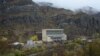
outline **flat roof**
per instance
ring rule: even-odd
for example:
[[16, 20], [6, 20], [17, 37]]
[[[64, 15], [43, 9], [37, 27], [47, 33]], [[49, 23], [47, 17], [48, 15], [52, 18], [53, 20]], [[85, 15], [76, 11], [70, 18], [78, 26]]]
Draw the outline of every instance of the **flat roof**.
[[44, 30], [65, 30], [63, 29], [41, 29]]

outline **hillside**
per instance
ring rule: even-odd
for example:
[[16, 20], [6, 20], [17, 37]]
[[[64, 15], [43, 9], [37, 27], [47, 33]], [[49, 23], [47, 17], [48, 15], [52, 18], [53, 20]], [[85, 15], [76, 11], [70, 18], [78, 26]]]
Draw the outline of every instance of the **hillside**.
[[16, 39], [20, 37], [24, 38], [26, 37], [22, 37], [28, 32], [33, 31], [42, 32], [40, 31], [44, 28], [61, 28], [65, 29], [65, 32], [70, 38], [78, 36], [91, 36], [96, 33], [100, 33], [100, 13], [90, 15], [85, 13], [81, 11], [76, 13], [76, 15], [73, 11], [69, 10], [60, 8], [56, 8], [49, 6], [40, 6], [32, 1], [33, 0], [4, 0], [6, 1], [2, 0], [0, 2], [0, 36], [3, 37], [1, 36], [9, 37], [9, 39], [13, 39], [12, 38], [16, 40]]

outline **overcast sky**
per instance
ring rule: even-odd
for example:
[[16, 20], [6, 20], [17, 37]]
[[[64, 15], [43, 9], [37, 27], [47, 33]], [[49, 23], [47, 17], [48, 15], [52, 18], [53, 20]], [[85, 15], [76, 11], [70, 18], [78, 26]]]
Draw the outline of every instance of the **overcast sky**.
[[100, 11], [100, 0], [34, 0], [32, 1], [39, 2], [49, 2], [55, 4], [53, 5], [61, 8], [70, 9], [74, 10], [75, 9], [79, 9], [80, 8], [89, 6], [94, 8]]

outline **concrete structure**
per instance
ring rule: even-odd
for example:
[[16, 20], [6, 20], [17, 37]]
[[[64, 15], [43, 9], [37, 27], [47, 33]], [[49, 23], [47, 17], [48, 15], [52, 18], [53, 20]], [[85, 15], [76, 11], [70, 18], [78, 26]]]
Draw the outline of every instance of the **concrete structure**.
[[64, 32], [64, 29], [43, 29], [42, 32], [42, 40], [45, 42], [49, 42], [58, 41], [62, 41], [67, 40], [67, 37]]
[[43, 41], [42, 43], [42, 41], [38, 41], [28, 40], [26, 44], [25, 44], [23, 48], [26, 49], [30, 49], [34, 47], [41, 46], [42, 46]]

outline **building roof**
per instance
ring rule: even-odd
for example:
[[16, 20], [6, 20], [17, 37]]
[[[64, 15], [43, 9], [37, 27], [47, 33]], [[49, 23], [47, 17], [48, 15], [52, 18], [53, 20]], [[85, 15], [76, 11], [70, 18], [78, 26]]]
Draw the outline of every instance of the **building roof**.
[[65, 30], [63, 29], [41, 29], [44, 30]]

